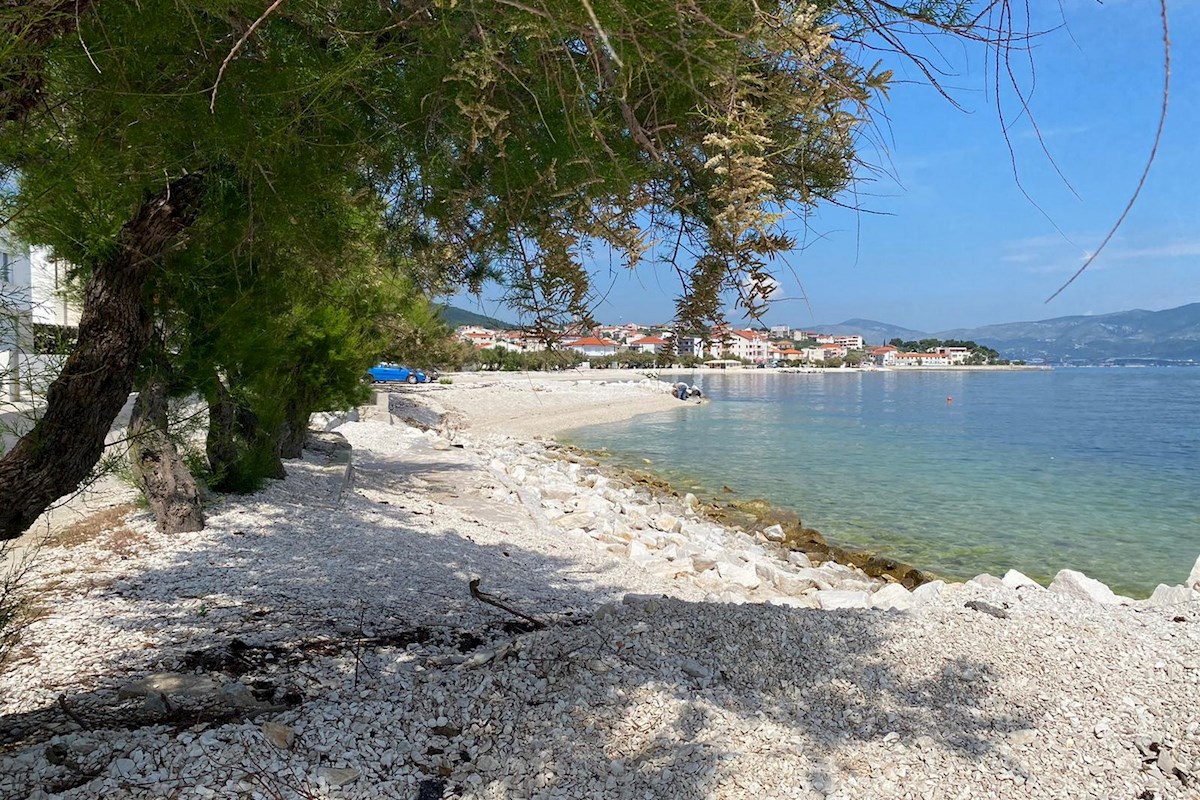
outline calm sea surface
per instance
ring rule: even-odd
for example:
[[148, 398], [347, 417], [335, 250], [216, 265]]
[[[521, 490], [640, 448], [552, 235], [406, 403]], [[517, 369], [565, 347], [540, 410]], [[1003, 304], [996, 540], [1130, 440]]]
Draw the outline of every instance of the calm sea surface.
[[719, 496], [726, 485], [743, 497], [761, 497], [794, 510], [832, 541], [869, 548], [957, 580], [1015, 568], [1045, 582], [1063, 567], [1081, 570], [1132, 596], [1147, 596], [1157, 583], [1182, 583], [1200, 551], [1200, 369], [1147, 368], [1143, 369], [1064, 369], [1034, 372], [878, 372], [832, 371], [816, 374], [768, 374], [759, 370], [685, 373], [670, 377], [700, 384], [713, 403], [574, 432], [567, 439], [585, 448], [608, 448], [615, 461], [652, 470], [696, 492]]

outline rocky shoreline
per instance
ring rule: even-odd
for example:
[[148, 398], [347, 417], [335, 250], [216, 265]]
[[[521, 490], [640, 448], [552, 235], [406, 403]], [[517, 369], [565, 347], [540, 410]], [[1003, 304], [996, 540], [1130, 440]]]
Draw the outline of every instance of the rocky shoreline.
[[[817, 530], [804, 527], [798, 514], [757, 499], [702, 502], [692, 493], [679, 494], [667, 481], [643, 471], [607, 466], [583, 449], [544, 443], [540, 448], [492, 446], [489, 469], [505, 489], [495, 499], [522, 504], [535, 516], [570, 536], [587, 537], [649, 569], [708, 588], [707, 577], [745, 589], [741, 600], [817, 608], [909, 608], [938, 593], [945, 582], [912, 566], [864, 551], [830, 545]], [[1101, 582], [1074, 570], [1062, 569], [1047, 588], [1014, 569], [1002, 577], [980, 574], [970, 583], [1011, 589], [1034, 587], [1100, 604], [1155, 608], [1200, 601], [1200, 557], [1184, 586], [1161, 585], [1144, 601], [1118, 595]], [[738, 601], [727, 591], [711, 600]], [[857, 594], [832, 595], [833, 590]]]
[[[204, 532], [165, 537], [141, 511], [43, 551], [34, 585], [43, 611], [0, 676], [0, 798], [539, 798], [738, 798], [1193, 798], [1200, 784], [1200, 605], [1193, 582], [1131, 604], [1075, 574], [1062, 573], [1048, 590], [1016, 573], [961, 583], [903, 583], [788, 548], [788, 526], [755, 516], [723, 525], [696, 500], [603, 468], [579, 452], [550, 443], [476, 432], [469, 417], [432, 393], [407, 412], [418, 428], [379, 407], [334, 427], [352, 447], [353, 481], [339, 479], [327, 452], [310, 452], [260, 494], [221, 501]], [[629, 405], [654, 386], [597, 388]]]

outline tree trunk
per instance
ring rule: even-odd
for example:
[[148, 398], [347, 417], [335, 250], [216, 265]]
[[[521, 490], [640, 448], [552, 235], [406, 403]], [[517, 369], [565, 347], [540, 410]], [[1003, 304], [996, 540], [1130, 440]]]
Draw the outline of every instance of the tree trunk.
[[282, 459], [295, 459], [301, 457], [308, 431], [308, 422], [311, 414], [296, 401], [288, 401], [287, 408], [279, 443], [279, 452]]
[[3, 23], [0, 27], [0, 35], [10, 37], [11, 45], [0, 68], [0, 124], [20, 121], [30, 113], [41, 101], [45, 64], [40, 52], [56, 38], [72, 33], [77, 29], [81, 17], [85, 15], [93, 4], [93, 0], [49, 0], [45, 2], [10, 2], [0, 3], [5, 12]]
[[58, 378], [49, 386], [43, 418], [0, 461], [0, 540], [16, 538], [57, 499], [74, 491], [88, 475], [103, 453], [105, 437], [131, 390], [136, 367], [151, 335], [151, 315], [143, 300], [145, 281], [164, 253], [195, 220], [204, 184], [204, 173], [195, 173], [173, 180], [161, 193], [146, 200], [120, 233], [116, 247], [106, 259], [94, 262], [85, 292], [77, 345], [67, 360]]
[[258, 416], [251, 408], [238, 405], [237, 410], [237, 422], [239, 431], [247, 444], [246, 458], [254, 462], [254, 472], [256, 476], [279, 479], [286, 477], [286, 472], [280, 459], [279, 444], [279, 429], [275, 428], [273, 432], [262, 425]]
[[237, 407], [233, 398], [219, 376], [213, 376], [213, 388], [206, 394], [209, 412], [209, 424], [206, 440], [206, 453], [213, 479], [212, 486], [216, 490], [225, 492], [231, 489], [230, 478], [237, 464], [239, 453], [237, 438]]
[[166, 534], [203, 530], [204, 518], [195, 480], [168, 435], [167, 397], [166, 384], [154, 376], [143, 387], [133, 407], [129, 429], [130, 443], [129, 453], [133, 473], [155, 516], [158, 529]]

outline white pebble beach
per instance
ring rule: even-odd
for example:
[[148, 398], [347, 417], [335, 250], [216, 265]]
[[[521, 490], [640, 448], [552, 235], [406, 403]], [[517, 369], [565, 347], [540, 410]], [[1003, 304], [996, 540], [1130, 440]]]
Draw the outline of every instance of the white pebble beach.
[[548, 438], [558, 431], [672, 409], [703, 414], [702, 406], [673, 398], [667, 384], [632, 373], [571, 374], [453, 375], [454, 384], [394, 388], [373, 408], [319, 420], [350, 443], [352, 468], [316, 449], [287, 464], [288, 477], [253, 495], [213, 499], [205, 531], [167, 536], [156, 531], [149, 513], [128, 505], [90, 526], [68, 528], [37, 550], [29, 587], [37, 610], [0, 675], [0, 798], [541, 798], [843, 798], [1100, 798], [1200, 798], [1200, 564], [1184, 586], [1162, 588], [1149, 600], [1132, 601], [1069, 571], [1044, 588], [1018, 574], [908, 588], [782, 549], [771, 531], [727, 529], [705, 517], [696, 498], [653, 494]]

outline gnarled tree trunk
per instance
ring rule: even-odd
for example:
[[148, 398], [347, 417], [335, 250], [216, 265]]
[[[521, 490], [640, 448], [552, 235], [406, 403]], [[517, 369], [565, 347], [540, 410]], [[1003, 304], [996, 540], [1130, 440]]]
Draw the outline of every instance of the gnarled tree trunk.
[[108, 258], [93, 263], [83, 302], [78, 341], [57, 379], [49, 386], [45, 412], [34, 428], [0, 459], [0, 540], [16, 538], [55, 501], [79, 487], [103, 453], [105, 436], [131, 391], [136, 367], [151, 335], [151, 316], [142, 297], [147, 278], [164, 253], [195, 220], [204, 185], [204, 173], [195, 173], [173, 180], [162, 192], [146, 200], [120, 232], [117, 246]]
[[204, 517], [195, 480], [168, 434], [168, 399], [165, 382], [153, 376], [143, 386], [133, 407], [129, 429], [130, 441], [129, 455], [133, 473], [155, 516], [158, 529], [166, 533], [196, 531], [204, 529]]
[[12, 43], [0, 68], [0, 124], [19, 121], [41, 102], [45, 63], [38, 52], [55, 39], [76, 31], [80, 20], [94, 3], [94, 0], [44, 0], [40, 2], [19, 2], [7, 0], [0, 3], [0, 36], [9, 36]]
[[212, 476], [212, 487], [219, 491], [229, 491], [228, 479], [237, 462], [239, 451], [237, 440], [237, 407], [233, 398], [219, 376], [213, 375], [212, 386], [206, 396], [209, 414], [209, 424], [206, 439], [206, 453]]
[[300, 458], [308, 433], [308, 424], [311, 413], [297, 401], [288, 401], [285, 419], [283, 423], [279, 441], [279, 453], [282, 459], [293, 459]]

